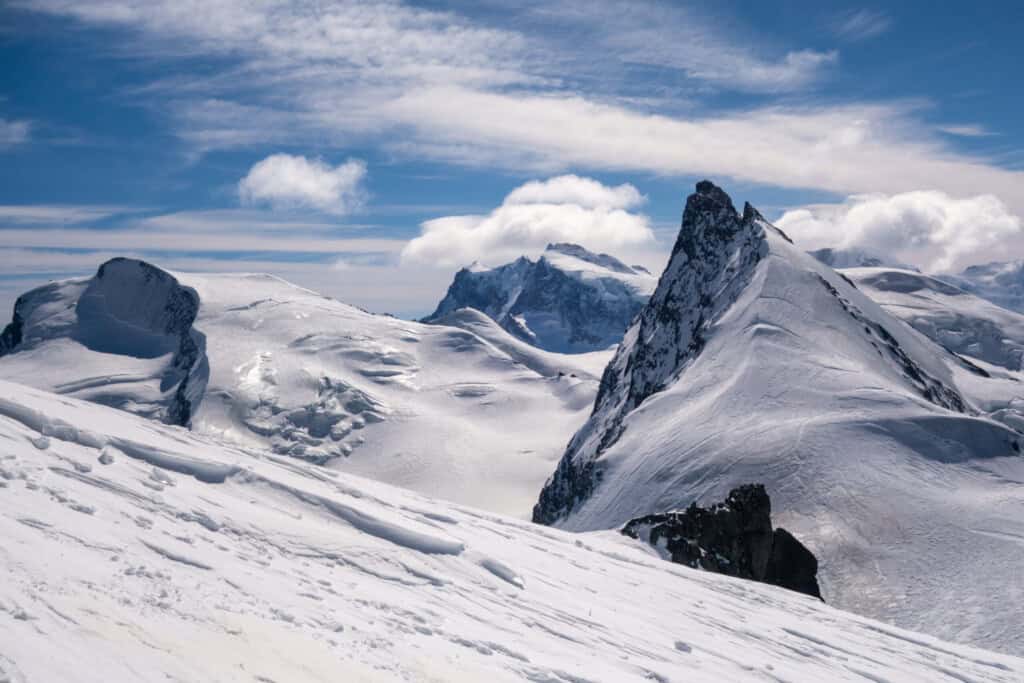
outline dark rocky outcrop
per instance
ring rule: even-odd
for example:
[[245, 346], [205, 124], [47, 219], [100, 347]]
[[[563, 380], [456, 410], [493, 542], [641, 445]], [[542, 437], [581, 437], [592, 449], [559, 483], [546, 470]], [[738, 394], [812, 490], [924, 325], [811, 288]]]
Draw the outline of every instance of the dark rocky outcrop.
[[181, 285], [172, 275], [144, 261], [119, 257], [110, 260], [101, 265], [76, 306], [79, 322], [78, 337], [92, 349], [143, 357], [173, 351], [172, 361], [161, 380], [161, 391], [175, 390], [162, 419], [169, 424], [188, 426], [204, 391], [208, 372], [205, 368], [205, 337], [193, 328], [200, 306], [198, 294], [192, 288]]
[[24, 305], [24, 297], [19, 297], [15, 305], [12, 322], [7, 325], [0, 334], [0, 357], [11, 352], [22, 342], [24, 321], [21, 313], [21, 309]]
[[695, 568], [771, 584], [821, 598], [816, 576], [818, 564], [814, 554], [783, 528], [772, 529], [770, 499], [763, 485], [750, 483], [732, 490], [724, 502], [705, 508], [693, 504], [685, 510], [650, 515], [632, 520], [623, 527], [622, 534], [644, 541], [668, 554], [670, 561]]
[[0, 357], [28, 350], [53, 339], [68, 338], [89, 350], [105, 354], [145, 359], [170, 357], [160, 377], [161, 398], [152, 403], [119, 393], [114, 382], [108, 392], [92, 392], [91, 400], [117, 407], [132, 405], [132, 411], [176, 425], [187, 426], [204, 394], [209, 371], [205, 350], [205, 336], [193, 326], [200, 308], [199, 296], [195, 290], [182, 284], [171, 274], [143, 261], [126, 258], [114, 258], [102, 264], [94, 277], [48, 283], [25, 294], [17, 299], [12, 320], [0, 334]]

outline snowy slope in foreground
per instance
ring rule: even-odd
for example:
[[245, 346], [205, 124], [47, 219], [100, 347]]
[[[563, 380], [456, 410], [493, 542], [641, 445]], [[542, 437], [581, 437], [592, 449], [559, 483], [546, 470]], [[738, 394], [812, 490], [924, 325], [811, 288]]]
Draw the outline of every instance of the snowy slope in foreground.
[[986, 415], [986, 395], [1022, 386], [1004, 378], [988, 377], [892, 316], [836, 272], [796, 248], [749, 205], [739, 215], [725, 192], [705, 181], [688, 200], [680, 236], [659, 287], [627, 335], [606, 372], [593, 416], [574, 438], [535, 510], [535, 520], [575, 530], [611, 529], [639, 516], [722, 499], [731, 488], [746, 482], [763, 482], [771, 496], [773, 519], [808, 546], [819, 559], [822, 593], [830, 604], [958, 641], [1024, 652], [1024, 623], [1016, 606], [1024, 600], [1024, 438], [1006, 414]]
[[436, 321], [458, 309], [468, 307], [482, 311], [511, 334], [534, 346], [551, 351], [575, 353], [602, 350], [618, 344], [630, 322], [649, 297], [657, 282], [655, 277], [639, 266], [628, 266], [610, 255], [593, 253], [578, 245], [561, 243], [549, 245], [536, 262], [523, 256], [511, 263], [489, 269], [476, 264], [457, 273], [444, 298], [427, 321]]
[[198, 312], [188, 331], [202, 342], [194, 371], [187, 413], [194, 431], [295, 458], [312, 461], [464, 503], [525, 517], [574, 429], [586, 419], [608, 352], [573, 356], [553, 354], [529, 347], [494, 325], [480, 325], [462, 315], [450, 321], [476, 331], [374, 315], [267, 275], [177, 273], [176, 280], [163, 271], [125, 259], [104, 266], [105, 272], [135, 273], [140, 281], [106, 288], [111, 316], [84, 315], [82, 293], [95, 290], [98, 278], [67, 281], [35, 290], [25, 296], [22, 343], [0, 359], [0, 377], [153, 417], [154, 407], [172, 403], [179, 392], [162, 378], [172, 377], [177, 357], [155, 332], [130, 349], [95, 343], [81, 331], [123, 321], [164, 330], [162, 318], [152, 322], [148, 309], [162, 310], [163, 298], [143, 307], [137, 298], [152, 270], [198, 300]]
[[844, 613], [796, 593], [683, 568], [657, 559], [617, 534], [578, 536], [427, 499], [395, 488], [270, 454], [235, 450], [202, 437], [107, 408], [0, 381], [0, 585], [0, 679], [12, 681], [480, 681], [610, 682], [647, 681], [1018, 681], [1024, 678], [1024, 661], [933, 639]]

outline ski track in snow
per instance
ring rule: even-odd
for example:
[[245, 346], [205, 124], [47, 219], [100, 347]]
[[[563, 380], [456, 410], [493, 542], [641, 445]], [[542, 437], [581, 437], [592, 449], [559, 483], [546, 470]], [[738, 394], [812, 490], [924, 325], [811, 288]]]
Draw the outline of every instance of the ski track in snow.
[[[0, 566], [0, 681], [98, 680], [545, 681], [552, 683], [612, 681], [1018, 681], [1024, 679], [1024, 661], [942, 641], [844, 613], [798, 594], [671, 565], [635, 543], [610, 532], [575, 535], [451, 504], [255, 450], [245, 450], [109, 409], [0, 381]], [[194, 476], [209, 471], [227, 472], [224, 477]], [[44, 449], [32, 443], [44, 435], [50, 440]]]

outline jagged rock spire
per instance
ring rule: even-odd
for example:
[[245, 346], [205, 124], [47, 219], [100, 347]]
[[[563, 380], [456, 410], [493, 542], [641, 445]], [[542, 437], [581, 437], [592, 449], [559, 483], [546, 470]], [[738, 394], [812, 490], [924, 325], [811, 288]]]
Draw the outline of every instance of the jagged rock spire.
[[741, 217], [728, 194], [708, 180], [697, 183], [696, 191], [687, 198], [679, 234], [669, 262], [652, 297], [638, 315], [603, 376], [592, 417], [573, 438], [555, 474], [547, 484], [534, 511], [534, 521], [552, 523], [569, 512], [580, 501], [589, 496], [600, 477], [599, 456], [619, 438], [625, 416], [652, 395], [664, 389], [686, 363], [700, 353], [705, 344], [705, 332], [736, 299], [750, 281], [757, 264], [767, 252], [763, 220], [755, 209], [747, 205]]

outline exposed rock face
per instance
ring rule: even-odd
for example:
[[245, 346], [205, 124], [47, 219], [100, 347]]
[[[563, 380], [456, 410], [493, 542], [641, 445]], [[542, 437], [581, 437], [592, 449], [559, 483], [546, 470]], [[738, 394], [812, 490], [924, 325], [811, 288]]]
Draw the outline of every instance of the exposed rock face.
[[576, 504], [588, 497], [601, 476], [595, 463], [603, 451], [619, 438], [623, 418], [650, 396], [662, 390], [691, 358], [699, 354], [704, 344], [703, 331], [731, 305], [749, 282], [756, 264], [768, 251], [764, 237], [765, 223], [759, 213], [747, 203], [741, 216], [724, 190], [705, 180], [696, 185], [696, 192], [687, 198], [681, 228], [667, 267], [654, 294], [633, 323], [617, 353], [605, 370], [591, 419], [572, 439], [552, 478], [548, 481], [532, 514], [535, 522], [550, 524], [569, 513]]
[[576, 244], [550, 244], [537, 261], [522, 257], [511, 263], [491, 269], [476, 267], [462, 269], [456, 275], [445, 297], [426, 322], [438, 321], [459, 308], [471, 307], [484, 313], [513, 335], [531, 345], [551, 351], [575, 353], [603, 349], [618, 343], [627, 327], [648, 298], [655, 285], [655, 278], [645, 270], [630, 266], [607, 254], [595, 254]]
[[[161, 396], [151, 408], [150, 397], [143, 401], [133, 388], [119, 395], [115, 388], [124, 378], [91, 377], [86, 383], [111, 386], [111, 394], [94, 399], [112, 405], [134, 405], [141, 412], [170, 424], [187, 425], [204, 392], [208, 371], [204, 349], [205, 337], [192, 327], [199, 310], [199, 297], [193, 289], [183, 286], [170, 274], [146, 262], [124, 258], [115, 258], [101, 265], [93, 278], [51, 283], [18, 297], [12, 321], [0, 336], [0, 356], [34, 348], [48, 340], [67, 338], [94, 352], [132, 357], [145, 360], [169, 357], [169, 361], [160, 371], [158, 389]], [[68, 387], [83, 382], [70, 382]]]
[[12, 322], [8, 324], [0, 334], [0, 357], [12, 351], [22, 342], [24, 321], [20, 310], [25, 306], [23, 298], [19, 297], [16, 302], [12, 319]]
[[706, 508], [692, 504], [687, 510], [650, 515], [632, 520], [623, 527], [622, 533], [630, 537], [643, 540], [661, 551], [673, 562], [691, 567], [779, 586], [821, 599], [817, 578], [817, 558], [784, 528], [772, 530], [770, 498], [761, 484], [748, 484], [732, 490], [725, 501]]
[[145, 357], [173, 351], [172, 361], [161, 380], [160, 391], [174, 390], [173, 398], [169, 403], [163, 420], [169, 424], [188, 425], [196, 403], [201, 399], [203, 387], [189, 387], [193, 369], [201, 359], [204, 338], [192, 328], [199, 310], [199, 298], [195, 291], [182, 285], [170, 274], [146, 262], [123, 258], [115, 258], [103, 264], [78, 301], [76, 308], [79, 321], [78, 339], [91, 349]]

